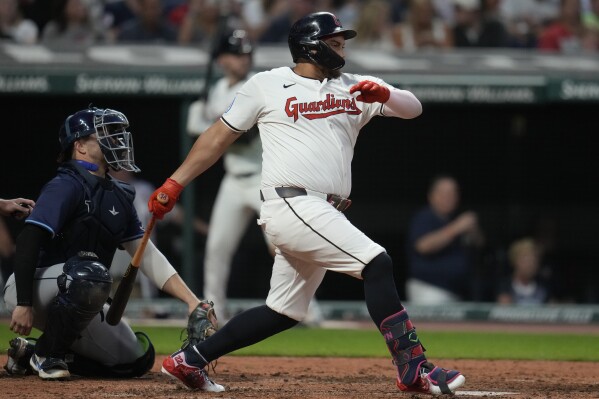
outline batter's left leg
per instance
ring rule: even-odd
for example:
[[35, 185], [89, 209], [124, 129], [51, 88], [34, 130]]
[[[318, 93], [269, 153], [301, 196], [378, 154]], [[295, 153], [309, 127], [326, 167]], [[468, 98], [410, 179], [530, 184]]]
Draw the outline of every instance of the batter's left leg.
[[262, 305], [245, 311], [235, 316], [226, 324], [208, 339], [196, 345], [190, 345], [174, 353], [163, 361], [162, 369], [163, 373], [178, 379], [189, 388], [205, 391], [216, 392], [224, 391], [224, 387], [209, 379], [204, 369], [210, 362], [217, 359], [221, 356], [241, 348], [251, 345], [296, 325], [297, 321], [274, 311], [265, 305]]

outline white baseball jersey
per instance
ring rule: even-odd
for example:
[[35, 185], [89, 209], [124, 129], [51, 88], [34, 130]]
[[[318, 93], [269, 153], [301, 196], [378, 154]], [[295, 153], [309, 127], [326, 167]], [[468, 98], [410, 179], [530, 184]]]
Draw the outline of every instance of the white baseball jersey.
[[369, 80], [388, 87], [381, 79], [370, 76], [342, 73], [340, 78], [321, 81], [297, 75], [287, 66], [256, 74], [242, 86], [230, 107], [221, 118], [232, 130], [241, 132], [250, 129], [256, 122], [259, 128], [263, 147], [262, 187], [291, 186], [301, 187], [320, 192], [348, 197], [351, 190], [351, 166], [353, 151], [360, 129], [374, 116], [383, 115], [384, 105], [377, 103], [365, 103], [357, 101], [349, 92], [350, 87], [363, 80]]

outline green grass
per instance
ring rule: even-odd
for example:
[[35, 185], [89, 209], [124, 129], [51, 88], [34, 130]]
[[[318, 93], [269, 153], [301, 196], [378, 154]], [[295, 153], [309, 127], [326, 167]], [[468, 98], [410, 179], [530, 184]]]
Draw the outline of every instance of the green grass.
[[[485, 359], [599, 361], [599, 335], [542, 333], [456, 332], [421, 331], [419, 335], [427, 350], [428, 356], [433, 359], [450, 358]], [[274, 336], [264, 341], [237, 351], [233, 355], [272, 356], [317, 356], [326, 357], [330, 356], [353, 357], [385, 357], [389, 356], [381, 335], [376, 330], [354, 330], [295, 328]], [[181, 328], [173, 327], [152, 327], [144, 326], [133, 328], [145, 332], [150, 336], [158, 353], [167, 355], [178, 349], [181, 344], [180, 338]], [[5, 352], [8, 342], [14, 335], [9, 331], [7, 323], [0, 323], [0, 350]], [[32, 336], [40, 335], [37, 330]]]

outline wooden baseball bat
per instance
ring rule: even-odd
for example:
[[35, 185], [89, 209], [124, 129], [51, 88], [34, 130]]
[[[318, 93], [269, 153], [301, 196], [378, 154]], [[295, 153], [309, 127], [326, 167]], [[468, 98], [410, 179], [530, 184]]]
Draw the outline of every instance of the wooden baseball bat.
[[[152, 215], [149, 221], [139, 246], [136, 251], [127, 269], [124, 274], [116, 291], [106, 315], [106, 320], [108, 324], [113, 326], [118, 324], [123, 315], [135, 282], [136, 278], [143, 255], [156, 221], [155, 215]], [[163, 204], [168, 203], [168, 196], [164, 193], [159, 193], [157, 197], [158, 201]]]

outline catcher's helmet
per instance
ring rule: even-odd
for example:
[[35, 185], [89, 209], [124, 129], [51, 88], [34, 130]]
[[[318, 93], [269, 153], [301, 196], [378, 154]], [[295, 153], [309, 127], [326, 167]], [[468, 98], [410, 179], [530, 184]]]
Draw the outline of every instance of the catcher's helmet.
[[332, 50], [321, 39], [335, 35], [342, 34], [346, 40], [353, 38], [357, 35], [356, 31], [349, 29], [344, 29], [339, 20], [334, 14], [327, 12], [318, 12], [307, 15], [295, 22], [290, 31], [288, 38], [288, 42], [294, 63], [301, 58], [306, 59], [330, 69], [334, 70], [342, 68], [345, 63], [344, 59]]
[[91, 107], [79, 111], [67, 117], [65, 121], [62, 125], [59, 132], [59, 141], [62, 152], [66, 152], [76, 140], [95, 134], [106, 161], [111, 168], [115, 170], [123, 169], [129, 171], [138, 172], [141, 170], [134, 164], [133, 140], [130, 132], [127, 131], [129, 123], [125, 115], [121, 112], [110, 109], [105, 109]]
[[245, 55], [251, 55], [253, 50], [253, 45], [249, 38], [248, 33], [244, 30], [234, 30], [222, 36], [214, 52], [215, 57], [222, 54]]

